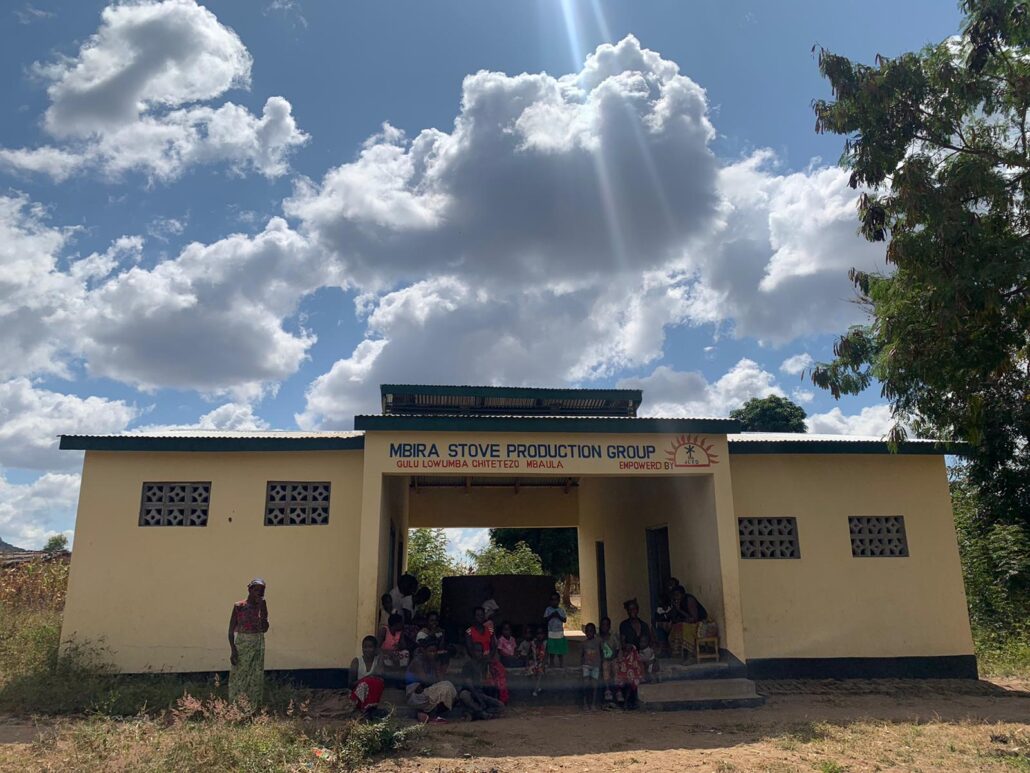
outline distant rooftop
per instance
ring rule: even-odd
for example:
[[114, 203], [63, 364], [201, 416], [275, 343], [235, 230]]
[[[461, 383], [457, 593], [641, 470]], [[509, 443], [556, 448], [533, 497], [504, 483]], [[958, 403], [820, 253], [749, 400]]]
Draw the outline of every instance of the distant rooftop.
[[382, 408], [383, 415], [512, 416], [556, 416], [635, 417], [642, 399], [641, 390], [619, 389], [587, 389], [479, 386], [415, 385], [383, 384], [381, 388]]

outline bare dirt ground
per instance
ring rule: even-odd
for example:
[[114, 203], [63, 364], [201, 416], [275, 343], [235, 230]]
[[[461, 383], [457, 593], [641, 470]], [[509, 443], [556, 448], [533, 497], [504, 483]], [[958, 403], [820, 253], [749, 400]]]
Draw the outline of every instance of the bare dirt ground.
[[506, 719], [489, 722], [432, 726], [408, 756], [381, 761], [374, 769], [381, 772], [488, 773], [543, 771], [695, 770], [712, 771], [846, 771], [913, 770], [935, 771], [1030, 770], [1030, 682], [1012, 679], [993, 682], [765, 682], [758, 689], [769, 696], [767, 704], [758, 709], [656, 713], [590, 713], [564, 708], [513, 708]]
[[[409, 750], [371, 766], [378, 773], [523, 773], [543, 771], [811, 771], [1023, 771], [1030, 773], [1030, 679], [1000, 679], [992, 681], [926, 681], [760, 682], [758, 690], [769, 697], [762, 708], [695, 712], [584, 712], [568, 707], [513, 707], [503, 720], [429, 726]], [[35, 758], [37, 750], [31, 743], [41, 731], [60, 732], [52, 722], [0, 717], [0, 770], [63, 769], [52, 760]]]

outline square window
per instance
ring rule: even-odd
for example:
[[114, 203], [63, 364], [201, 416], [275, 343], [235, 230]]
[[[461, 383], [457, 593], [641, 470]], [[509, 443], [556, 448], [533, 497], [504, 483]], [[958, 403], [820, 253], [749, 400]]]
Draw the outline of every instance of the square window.
[[296, 482], [268, 481], [266, 495], [265, 526], [302, 525], [327, 525], [329, 520], [330, 482]]
[[852, 552], [853, 557], [908, 557], [909, 554], [903, 516], [854, 516], [848, 518]]
[[211, 486], [211, 482], [169, 482], [167, 483], [143, 483], [139, 521], [139, 526], [207, 526]]
[[738, 519], [738, 526], [740, 549], [741, 559], [800, 559], [800, 554], [796, 521], [796, 517], [747, 517]]

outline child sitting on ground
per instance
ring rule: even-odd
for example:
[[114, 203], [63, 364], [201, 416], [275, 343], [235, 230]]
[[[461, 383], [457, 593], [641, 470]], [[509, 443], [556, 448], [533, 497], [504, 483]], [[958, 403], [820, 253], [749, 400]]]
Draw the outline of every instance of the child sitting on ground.
[[549, 666], [563, 667], [564, 656], [568, 651], [568, 642], [564, 635], [564, 624], [567, 619], [567, 614], [560, 602], [560, 595], [556, 592], [551, 594], [549, 606], [545, 609], [544, 616], [547, 626], [547, 653], [549, 657]]
[[525, 665], [525, 661], [521, 660], [516, 654], [517, 642], [512, 632], [512, 627], [510, 623], [506, 622], [500, 626], [500, 634], [497, 638], [497, 649], [502, 664], [507, 668], [521, 667]]
[[655, 682], [659, 681], [659, 663], [654, 649], [652, 646], [649, 635], [646, 632], [641, 634], [639, 641], [638, 653], [644, 672], [644, 682]]
[[539, 696], [540, 688], [542, 678], [546, 671], [547, 659], [547, 632], [544, 626], [536, 629], [532, 650], [532, 658], [530, 662], [530, 674], [535, 677], [534, 688], [532, 692], [533, 697]]
[[585, 639], [582, 644], [581, 657], [581, 667], [583, 686], [583, 705], [586, 710], [592, 710], [596, 708], [598, 689], [602, 659], [600, 640], [597, 636], [596, 626], [592, 623], [587, 623], [584, 629]]
[[404, 617], [400, 614], [394, 613], [389, 616], [386, 627], [381, 630], [379, 635], [380, 651], [384, 668], [397, 670], [407, 668], [410, 660], [411, 646], [404, 634]]
[[601, 665], [601, 677], [604, 687], [604, 700], [606, 708], [615, 707], [613, 691], [616, 675], [616, 665], [619, 648], [618, 638], [613, 634], [611, 629], [612, 623], [610, 617], [603, 617], [600, 621], [598, 637], [600, 646], [602, 660]]
[[460, 686], [458, 690], [458, 698], [464, 706], [467, 718], [480, 720], [494, 718], [503, 714], [505, 706], [503, 702], [489, 694], [484, 688], [488, 672], [488, 660], [484, 655], [484, 650], [480, 642], [473, 642], [472, 651], [462, 668]]

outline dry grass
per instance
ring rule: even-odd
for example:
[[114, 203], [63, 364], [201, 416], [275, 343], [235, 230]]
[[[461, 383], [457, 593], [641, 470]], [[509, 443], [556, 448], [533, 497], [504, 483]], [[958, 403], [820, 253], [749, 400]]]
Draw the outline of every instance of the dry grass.
[[171, 711], [154, 716], [142, 715], [120, 720], [99, 716], [73, 719], [62, 718], [40, 728], [37, 739], [31, 744], [0, 745], [0, 770], [43, 771], [239, 771], [349, 770], [367, 765], [373, 758], [402, 748], [422, 727], [401, 728], [390, 719], [372, 723], [349, 721], [322, 726], [307, 716], [303, 708], [292, 706], [283, 715], [257, 714], [218, 698], [200, 700], [185, 695]]

